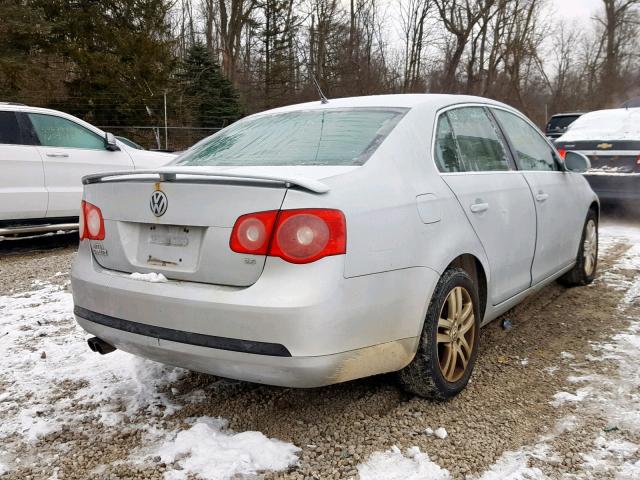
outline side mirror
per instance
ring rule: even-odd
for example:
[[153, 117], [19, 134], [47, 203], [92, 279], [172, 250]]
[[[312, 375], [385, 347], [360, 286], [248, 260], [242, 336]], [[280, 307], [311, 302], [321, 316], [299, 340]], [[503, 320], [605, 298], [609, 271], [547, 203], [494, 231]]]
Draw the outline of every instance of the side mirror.
[[585, 172], [591, 168], [591, 164], [589, 158], [583, 154], [573, 151], [566, 151], [564, 159], [566, 169], [573, 172], [581, 173]]
[[107, 150], [112, 151], [119, 151], [120, 149], [117, 144], [115, 137], [112, 133], [105, 133], [105, 146]]

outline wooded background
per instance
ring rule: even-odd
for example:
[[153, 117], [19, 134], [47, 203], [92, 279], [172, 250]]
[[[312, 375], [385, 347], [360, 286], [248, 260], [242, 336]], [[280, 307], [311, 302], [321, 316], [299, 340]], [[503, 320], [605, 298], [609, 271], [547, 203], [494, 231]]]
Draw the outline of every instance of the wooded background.
[[314, 75], [328, 97], [413, 92], [469, 93], [501, 100], [525, 112], [542, 127], [548, 115], [562, 111], [584, 111], [617, 106], [629, 97], [640, 95], [640, 0], [603, 0], [593, 19], [587, 25], [575, 24], [571, 18], [556, 18], [543, 0], [77, 0], [0, 0], [0, 101], [13, 101], [63, 110], [118, 133], [118, 128], [164, 125], [165, 94], [169, 126], [199, 128], [204, 133], [226, 125], [244, 115], [264, 109], [319, 98], [313, 84]]

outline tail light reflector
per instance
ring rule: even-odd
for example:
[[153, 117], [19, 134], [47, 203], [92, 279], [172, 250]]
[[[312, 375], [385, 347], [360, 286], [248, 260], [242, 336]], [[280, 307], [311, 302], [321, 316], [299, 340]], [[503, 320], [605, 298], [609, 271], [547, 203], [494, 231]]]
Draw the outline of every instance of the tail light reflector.
[[88, 239], [91, 240], [103, 240], [105, 237], [105, 229], [104, 220], [100, 209], [96, 206], [83, 200], [81, 204], [81, 211], [79, 221], [80, 240]]
[[566, 153], [566, 149], [562, 148], [561, 148], [557, 150], [559, 154], [562, 159], [565, 159]]
[[290, 263], [302, 264], [316, 261], [324, 257], [346, 253], [346, 221], [342, 211], [330, 209], [294, 209], [289, 210], [260, 212], [239, 217], [233, 228], [230, 241], [230, 247], [234, 252], [279, 257]]

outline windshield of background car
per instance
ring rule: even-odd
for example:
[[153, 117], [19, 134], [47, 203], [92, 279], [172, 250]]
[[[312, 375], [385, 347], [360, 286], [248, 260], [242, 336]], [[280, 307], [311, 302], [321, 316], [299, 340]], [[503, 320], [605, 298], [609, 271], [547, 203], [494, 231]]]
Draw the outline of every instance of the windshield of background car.
[[300, 111], [262, 115], [241, 120], [200, 142], [176, 160], [175, 165], [196, 166], [284, 166], [307, 165], [332, 165], [351, 166], [364, 164], [397, 124], [408, 110], [404, 108], [354, 108], [350, 109], [331, 109]]
[[565, 129], [580, 117], [579, 115], [575, 115], [571, 116], [566, 116], [552, 117], [549, 122], [547, 126], [547, 131], [561, 130]]

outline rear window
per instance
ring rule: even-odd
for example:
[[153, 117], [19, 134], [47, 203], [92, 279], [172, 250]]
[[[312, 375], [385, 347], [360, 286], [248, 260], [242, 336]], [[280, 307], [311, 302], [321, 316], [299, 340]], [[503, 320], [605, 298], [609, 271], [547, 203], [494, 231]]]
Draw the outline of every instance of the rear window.
[[572, 115], [570, 116], [564, 116], [552, 117], [549, 122], [547, 126], [547, 130], [551, 131], [556, 130], [561, 130], [565, 129], [574, 122], [581, 116], [579, 115]]
[[304, 165], [363, 165], [393, 129], [408, 110], [401, 108], [361, 108], [357, 109], [342, 109], [299, 111], [259, 116], [239, 121], [197, 144], [176, 160], [175, 164], [191, 166], [281, 166]]

